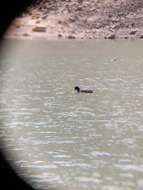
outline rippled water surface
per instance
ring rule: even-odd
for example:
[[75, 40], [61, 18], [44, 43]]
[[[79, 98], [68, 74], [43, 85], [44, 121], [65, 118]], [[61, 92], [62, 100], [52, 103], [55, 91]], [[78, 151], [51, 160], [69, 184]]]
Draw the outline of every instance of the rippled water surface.
[[[34, 186], [47, 190], [51, 187], [56, 190], [140, 190], [143, 188], [143, 41], [37, 41], [7, 40], [1, 58], [0, 85], [1, 83], [0, 105], [1, 137], [9, 154], [8, 158], [18, 168], [19, 173], [26, 176]], [[72, 90], [77, 84], [83, 89], [91, 89], [95, 92], [92, 94], [76, 93]]]

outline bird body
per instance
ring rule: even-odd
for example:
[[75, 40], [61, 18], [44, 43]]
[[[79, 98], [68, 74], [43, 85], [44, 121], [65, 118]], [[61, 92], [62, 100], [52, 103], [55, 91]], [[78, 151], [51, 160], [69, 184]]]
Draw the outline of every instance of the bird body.
[[73, 89], [78, 93], [93, 93], [93, 90], [82, 90], [77, 86]]

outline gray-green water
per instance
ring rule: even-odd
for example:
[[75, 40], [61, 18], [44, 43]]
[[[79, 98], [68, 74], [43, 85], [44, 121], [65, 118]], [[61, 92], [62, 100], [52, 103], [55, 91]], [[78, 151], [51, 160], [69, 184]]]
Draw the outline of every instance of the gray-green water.
[[[25, 175], [34, 186], [48, 190], [49, 186], [57, 190], [136, 190], [141, 190], [143, 187], [143, 41], [46, 41], [7, 40], [1, 60], [1, 73], [0, 77], [1, 87], [0, 102], [1, 106], [0, 117], [2, 124], [1, 137], [4, 141], [8, 151], [9, 158], [19, 169], [19, 173]], [[94, 90], [94, 94], [76, 94], [72, 89], [77, 85], [84, 89], [90, 89]]]

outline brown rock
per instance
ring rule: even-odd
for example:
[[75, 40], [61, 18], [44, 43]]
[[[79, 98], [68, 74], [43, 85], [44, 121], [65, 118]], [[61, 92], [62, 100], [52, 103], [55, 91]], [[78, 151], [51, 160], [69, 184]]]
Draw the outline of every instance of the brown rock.
[[47, 17], [47, 15], [41, 17], [43, 18], [41, 19], [45, 20]]
[[141, 36], [138, 38], [143, 39], [143, 35], [139, 35]]
[[31, 36], [27, 33], [24, 33], [23, 36], [28, 37], [26, 36]]
[[38, 20], [35, 22], [38, 24], [41, 22]]
[[58, 37], [61, 38], [62, 36], [62, 34], [58, 34]]
[[42, 26], [37, 26], [33, 28], [32, 31], [35, 32], [46, 32], [46, 27]]
[[69, 18], [69, 22], [72, 22], [70, 23], [77, 21], [73, 18]]
[[116, 35], [114, 34], [110, 34], [110, 35], [105, 37], [105, 39], [112, 39], [112, 40], [116, 39]]
[[20, 21], [16, 21], [15, 24], [15, 25], [16, 28], [20, 28], [21, 26], [21, 22]]
[[72, 35], [70, 35], [69, 34], [68, 39], [75, 39], [76, 37]]
[[63, 24], [63, 21], [59, 20], [58, 19], [58, 24]]
[[137, 30], [134, 30], [130, 32], [130, 35], [135, 35], [137, 32]]
[[82, 11], [82, 7], [80, 6], [81, 7], [77, 7], [76, 11]]
[[22, 26], [20, 24], [16, 24], [15, 26], [16, 28], [20, 28]]

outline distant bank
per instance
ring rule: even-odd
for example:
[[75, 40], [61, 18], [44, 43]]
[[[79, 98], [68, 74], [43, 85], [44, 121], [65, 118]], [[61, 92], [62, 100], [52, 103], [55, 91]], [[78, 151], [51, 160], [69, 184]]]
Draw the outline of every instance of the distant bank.
[[124, 0], [126, 1], [118, 0], [60, 0], [56, 1], [50, 0], [41, 0], [31, 7], [22, 15], [14, 21], [6, 35], [10, 37], [23, 38], [32, 38], [57, 39], [113, 39], [143, 39], [143, 0]]

